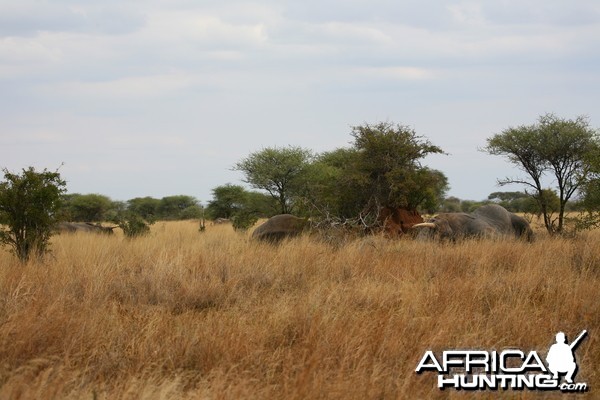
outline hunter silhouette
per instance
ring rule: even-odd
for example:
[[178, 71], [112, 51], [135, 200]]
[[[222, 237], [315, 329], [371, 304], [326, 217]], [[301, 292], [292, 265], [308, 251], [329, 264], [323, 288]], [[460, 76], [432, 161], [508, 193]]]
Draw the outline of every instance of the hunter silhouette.
[[568, 383], [573, 383], [573, 377], [577, 370], [577, 366], [573, 352], [574, 349], [581, 339], [588, 333], [585, 329], [570, 345], [566, 343], [566, 338], [564, 333], [560, 332], [556, 334], [556, 343], [551, 346], [548, 352], [546, 359], [549, 370], [552, 372], [554, 380], [559, 378], [558, 373], [566, 373], [566, 379]]

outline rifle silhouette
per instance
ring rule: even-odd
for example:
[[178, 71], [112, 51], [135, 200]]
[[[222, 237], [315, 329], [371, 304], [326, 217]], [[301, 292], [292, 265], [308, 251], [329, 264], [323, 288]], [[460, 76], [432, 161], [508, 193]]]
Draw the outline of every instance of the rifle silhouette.
[[575, 348], [579, 343], [587, 334], [587, 330], [583, 330], [578, 336], [575, 340], [573, 340], [569, 346], [571, 350], [574, 350]]

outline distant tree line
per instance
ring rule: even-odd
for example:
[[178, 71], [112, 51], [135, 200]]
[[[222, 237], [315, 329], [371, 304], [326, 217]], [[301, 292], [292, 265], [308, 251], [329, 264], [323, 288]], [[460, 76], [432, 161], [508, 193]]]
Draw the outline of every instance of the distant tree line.
[[38, 172], [31, 166], [20, 174], [3, 169], [4, 181], [0, 182], [0, 244], [8, 245], [22, 262], [27, 262], [32, 255], [39, 257], [45, 253], [54, 228], [60, 220], [83, 221], [114, 221], [122, 227], [126, 235], [132, 237], [149, 231], [148, 224], [158, 219], [169, 220], [204, 218], [230, 218], [236, 228], [249, 227], [257, 218], [282, 213], [291, 213], [342, 220], [355, 219], [366, 225], [373, 221], [381, 207], [415, 209], [424, 212], [470, 212], [486, 202], [495, 202], [514, 212], [535, 213], [542, 216], [549, 234], [559, 234], [565, 231], [565, 223], [571, 219], [565, 212], [576, 210], [585, 215], [575, 219], [576, 228], [600, 227], [600, 135], [583, 116], [570, 120], [547, 114], [540, 117], [536, 123], [507, 129], [490, 137], [483, 152], [504, 157], [523, 172], [523, 176], [498, 180], [499, 185], [518, 184], [525, 186], [524, 192], [494, 192], [483, 202], [446, 198], [448, 180], [442, 172], [424, 166], [421, 161], [430, 154], [444, 154], [442, 150], [407, 126], [388, 122], [351, 127], [352, 146], [318, 154], [298, 147], [266, 148], [252, 153], [233, 167], [244, 174], [245, 180], [256, 192], [239, 185], [226, 184], [213, 189], [213, 197], [205, 210], [194, 197], [184, 195], [164, 197], [160, 199], [149, 197], [131, 199], [125, 202], [115, 201], [101, 194], [66, 194], [66, 184], [59, 173], [45, 170]]
[[203, 208], [194, 197], [185, 195], [168, 196], [160, 199], [149, 197], [134, 198], [126, 201], [113, 201], [107, 196], [99, 194], [75, 194], [63, 194], [60, 212], [62, 220], [91, 222], [108, 221], [113, 221], [125, 212], [133, 213], [147, 220], [179, 220], [201, 218], [203, 214]]

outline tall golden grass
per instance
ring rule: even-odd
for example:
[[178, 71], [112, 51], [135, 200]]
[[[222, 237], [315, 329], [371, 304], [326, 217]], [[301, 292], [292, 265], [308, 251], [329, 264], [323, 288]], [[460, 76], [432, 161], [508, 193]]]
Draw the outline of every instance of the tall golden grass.
[[[565, 331], [570, 339], [585, 328], [591, 333], [576, 352], [580, 368], [576, 381], [587, 382], [592, 393], [600, 391], [600, 348], [597, 337], [600, 333], [600, 232], [591, 232], [570, 240], [542, 236], [533, 244], [510, 241], [466, 241], [458, 244], [426, 243], [370, 237], [334, 247], [309, 237], [286, 241], [277, 247], [252, 241], [227, 226], [212, 226], [201, 234], [195, 222], [156, 223], [150, 236], [137, 239], [81, 234], [56, 236], [52, 244], [53, 253], [44, 261], [21, 265], [7, 252], [0, 252], [0, 398], [5, 399], [175, 399], [313, 399], [317, 398], [370, 399], [456, 398], [465, 393], [437, 389], [435, 373], [417, 375], [414, 371], [425, 350], [518, 348], [546, 353], [557, 331]], [[527, 391], [504, 393], [524, 398], [556, 395]], [[496, 394], [490, 392], [471, 395], [489, 398]]]

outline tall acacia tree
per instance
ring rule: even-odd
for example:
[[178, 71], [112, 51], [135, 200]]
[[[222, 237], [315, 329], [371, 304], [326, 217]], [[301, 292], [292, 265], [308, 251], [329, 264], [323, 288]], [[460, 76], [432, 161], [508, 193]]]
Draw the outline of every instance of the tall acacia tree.
[[266, 148], [251, 154], [236, 164], [233, 169], [243, 172], [246, 177], [245, 181], [255, 188], [264, 190], [277, 201], [281, 214], [292, 212], [295, 206], [294, 197], [305, 185], [305, 175], [308, 164], [312, 157], [311, 151], [299, 147], [289, 146], [281, 148]]
[[[573, 120], [560, 118], [553, 114], [545, 114], [534, 124], [509, 128], [487, 139], [487, 146], [483, 149], [490, 154], [503, 156], [527, 174], [529, 178], [506, 178], [498, 181], [499, 185], [514, 184], [522, 184], [529, 188], [528, 193], [538, 202], [544, 218], [545, 227], [549, 233], [559, 233], [563, 231], [565, 206], [577, 191], [587, 182], [591, 167], [588, 161], [591, 153], [599, 152], [600, 144], [597, 132], [591, 128], [587, 117], [580, 116]], [[551, 220], [549, 205], [544, 194], [544, 178], [549, 175], [554, 181], [559, 198], [558, 222]]]

